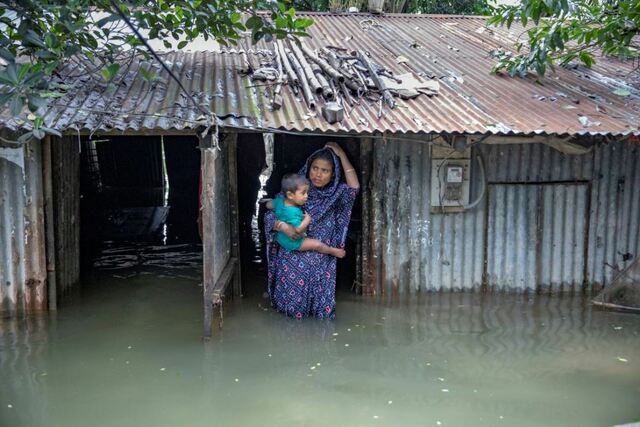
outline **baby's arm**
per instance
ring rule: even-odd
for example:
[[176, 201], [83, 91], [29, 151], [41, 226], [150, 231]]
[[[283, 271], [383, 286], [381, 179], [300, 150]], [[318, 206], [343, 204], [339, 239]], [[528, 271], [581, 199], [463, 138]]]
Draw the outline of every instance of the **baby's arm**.
[[309, 214], [305, 212], [304, 217], [304, 218], [299, 226], [295, 228], [296, 232], [300, 234], [302, 234], [306, 232], [306, 230], [311, 222], [311, 218]]

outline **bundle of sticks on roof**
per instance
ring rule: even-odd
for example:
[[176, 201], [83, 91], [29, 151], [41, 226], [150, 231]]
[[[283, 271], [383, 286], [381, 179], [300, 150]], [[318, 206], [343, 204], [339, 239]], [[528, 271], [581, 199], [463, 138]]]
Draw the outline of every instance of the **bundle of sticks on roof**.
[[272, 98], [272, 109], [279, 109], [282, 104], [281, 86], [287, 84], [296, 95], [300, 93], [309, 107], [314, 110], [318, 98], [322, 97], [327, 101], [339, 101], [343, 106], [347, 104], [352, 107], [364, 98], [386, 104], [393, 109], [395, 105], [393, 95], [380, 76], [396, 80], [391, 73], [372, 61], [367, 54], [361, 51], [349, 51], [341, 47], [327, 46], [315, 51], [294, 39], [287, 39], [274, 42], [274, 53], [271, 66], [262, 65], [256, 69], [253, 65], [253, 79], [274, 81], [275, 86]]

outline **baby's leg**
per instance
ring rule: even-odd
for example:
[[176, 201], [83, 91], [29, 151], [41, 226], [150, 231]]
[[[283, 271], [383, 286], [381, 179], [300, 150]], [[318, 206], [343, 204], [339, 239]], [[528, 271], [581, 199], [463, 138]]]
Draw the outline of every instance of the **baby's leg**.
[[301, 251], [316, 251], [321, 253], [330, 255], [334, 256], [338, 258], [343, 258], [346, 253], [344, 249], [337, 248], [331, 247], [327, 245], [316, 239], [305, 238], [302, 244], [298, 250]]

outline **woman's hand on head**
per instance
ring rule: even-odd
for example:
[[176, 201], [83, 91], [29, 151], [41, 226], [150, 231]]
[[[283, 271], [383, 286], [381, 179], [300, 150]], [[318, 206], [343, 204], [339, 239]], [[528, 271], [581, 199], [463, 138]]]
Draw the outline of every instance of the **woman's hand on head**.
[[325, 146], [325, 148], [331, 149], [335, 154], [337, 156], [341, 158], [346, 155], [345, 151], [335, 142], [328, 142]]

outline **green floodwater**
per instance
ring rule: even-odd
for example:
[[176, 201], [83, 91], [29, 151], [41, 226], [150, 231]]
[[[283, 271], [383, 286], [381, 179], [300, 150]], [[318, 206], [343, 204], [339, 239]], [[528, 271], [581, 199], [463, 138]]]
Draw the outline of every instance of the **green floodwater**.
[[601, 311], [580, 296], [566, 297], [426, 293], [406, 300], [375, 300], [339, 293], [336, 321], [290, 320], [271, 310], [260, 295], [235, 301], [225, 307], [223, 328], [206, 345], [200, 341], [202, 314], [198, 260], [164, 250], [153, 256], [115, 252], [85, 284], [84, 290], [54, 315], [41, 315], [19, 320], [0, 319], [0, 427], [39, 426], [471, 426], [608, 426], [640, 420], [640, 315]]

